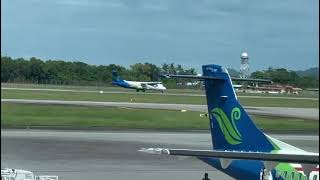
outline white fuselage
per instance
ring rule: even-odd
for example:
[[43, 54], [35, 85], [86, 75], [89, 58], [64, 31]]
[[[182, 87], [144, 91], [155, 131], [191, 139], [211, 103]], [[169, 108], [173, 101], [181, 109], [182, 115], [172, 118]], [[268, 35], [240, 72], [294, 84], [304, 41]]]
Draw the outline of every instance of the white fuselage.
[[131, 88], [139, 89], [154, 90], [158, 90], [162, 91], [166, 90], [166, 86], [165, 88], [161, 82], [142, 82], [132, 81], [128, 81], [124, 80], [124, 82], [126, 82], [129, 86]]

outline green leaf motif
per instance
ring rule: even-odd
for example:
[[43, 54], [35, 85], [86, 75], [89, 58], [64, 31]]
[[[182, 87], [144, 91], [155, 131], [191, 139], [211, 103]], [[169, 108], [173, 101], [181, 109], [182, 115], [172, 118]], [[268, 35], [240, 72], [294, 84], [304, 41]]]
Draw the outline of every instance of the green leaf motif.
[[241, 135], [237, 128], [235, 124], [235, 120], [239, 120], [241, 116], [241, 112], [239, 108], [236, 107], [232, 109], [231, 116], [231, 122], [228, 117], [221, 108], [215, 108], [211, 111], [213, 115], [217, 120], [221, 130], [225, 138], [228, 143], [233, 145], [240, 144], [242, 140]]
[[241, 135], [237, 128], [235, 124], [235, 120], [239, 120], [241, 116], [241, 110], [237, 107], [236, 107], [232, 109], [231, 116], [231, 121], [236, 133], [237, 133], [238, 136], [241, 137]]

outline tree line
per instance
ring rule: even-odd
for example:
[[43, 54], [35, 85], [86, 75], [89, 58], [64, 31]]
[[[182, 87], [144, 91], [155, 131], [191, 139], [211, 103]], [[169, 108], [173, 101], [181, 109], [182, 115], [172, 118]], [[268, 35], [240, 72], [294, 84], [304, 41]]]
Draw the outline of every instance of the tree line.
[[[137, 63], [132, 65], [128, 68], [116, 64], [102, 65], [91, 65], [78, 61], [48, 60], [46, 61], [33, 57], [29, 59], [19, 58], [14, 59], [7, 56], [1, 56], [1, 82], [31, 83], [52, 84], [77, 85], [110, 85], [112, 77], [111, 74], [112, 70], [116, 70], [123, 79], [141, 81], [161, 81], [170, 88], [176, 87], [178, 82], [187, 82], [187, 79], [164, 79], [159, 76], [159, 74], [183, 74], [196, 75], [196, 70], [193, 68], [183, 68], [182, 65], [172, 63], [168, 64], [166, 63], [159, 66], [149, 63]], [[300, 76], [294, 71], [290, 71], [283, 68], [275, 69], [269, 67], [266, 71], [254, 71], [251, 75], [252, 78], [256, 78], [269, 79], [276, 83], [287, 84], [305, 88], [318, 88], [319, 84], [319, 80], [316, 77]]]
[[183, 68], [182, 65], [173, 63], [169, 64], [162, 64], [160, 68], [154, 64], [148, 63], [137, 63], [132, 65], [128, 68], [116, 64], [102, 65], [90, 65], [83, 62], [77, 61], [72, 62], [60, 60], [50, 60], [44, 61], [40, 59], [33, 57], [29, 59], [20, 58], [14, 59], [7, 56], [1, 56], [1, 82], [30, 83], [52, 84], [75, 85], [110, 85], [112, 80], [112, 71], [116, 70], [123, 79], [141, 81], [164, 81], [164, 83], [170, 86], [175, 86], [177, 81], [176, 79], [162, 79], [161, 74], [185, 74], [196, 75], [196, 72], [194, 68]]
[[264, 71], [256, 71], [251, 74], [251, 77], [254, 78], [269, 79], [276, 83], [291, 85], [298, 87], [305, 88], [318, 88], [319, 86], [319, 79], [318, 79], [314, 76], [300, 76], [294, 71], [290, 71], [284, 68], [279, 68], [275, 69], [271, 67]]

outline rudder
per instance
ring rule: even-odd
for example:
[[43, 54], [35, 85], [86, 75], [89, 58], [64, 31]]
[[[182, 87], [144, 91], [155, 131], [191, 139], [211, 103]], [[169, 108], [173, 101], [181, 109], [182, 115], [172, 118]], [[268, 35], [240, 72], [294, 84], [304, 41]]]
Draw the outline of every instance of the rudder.
[[249, 116], [238, 101], [232, 85], [231, 79], [226, 69], [218, 65], [202, 65], [203, 72], [203, 76], [214, 77], [218, 79], [205, 79], [205, 86], [208, 108], [213, 146], [214, 149], [221, 150], [237, 150], [250, 151], [269, 152], [275, 148], [265, 135], [258, 129]]
[[112, 81], [119, 81], [120, 79], [120, 77], [118, 75], [116, 70], [112, 70]]

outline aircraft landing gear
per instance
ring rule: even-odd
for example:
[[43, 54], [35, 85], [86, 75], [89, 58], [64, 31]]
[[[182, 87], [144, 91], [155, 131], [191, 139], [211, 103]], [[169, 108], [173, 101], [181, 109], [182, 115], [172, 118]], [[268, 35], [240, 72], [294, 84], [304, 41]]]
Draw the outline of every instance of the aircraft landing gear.
[[136, 92], [139, 92], [139, 89], [136, 89]]
[[204, 174], [204, 178], [201, 179], [203, 180], [210, 180], [209, 176], [208, 178], [208, 173], [206, 173]]

